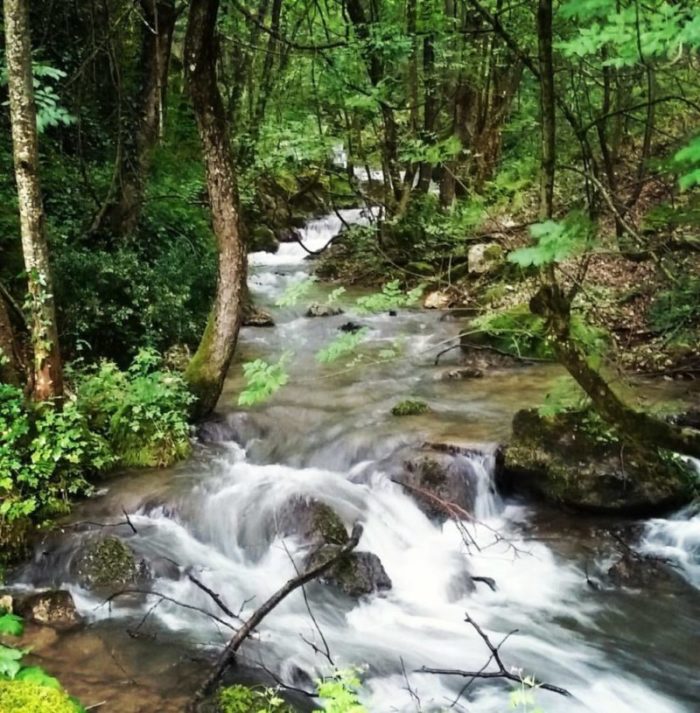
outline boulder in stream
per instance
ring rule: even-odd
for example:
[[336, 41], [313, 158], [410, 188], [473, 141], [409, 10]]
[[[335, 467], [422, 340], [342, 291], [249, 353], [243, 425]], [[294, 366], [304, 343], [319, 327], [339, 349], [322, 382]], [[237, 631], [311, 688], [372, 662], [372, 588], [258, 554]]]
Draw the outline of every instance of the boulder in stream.
[[451, 517], [463, 518], [472, 514], [477, 494], [479, 477], [472, 457], [476, 454], [473, 450], [449, 444], [433, 443], [426, 443], [418, 449], [413, 449], [404, 459], [400, 471], [392, 478], [404, 487], [408, 495], [412, 497], [420, 508], [430, 518], [443, 521]]
[[72, 596], [67, 590], [49, 590], [42, 592], [38, 592], [19, 598], [15, 606], [15, 611], [26, 620], [42, 625], [58, 629], [68, 629], [78, 624], [81, 620]]
[[150, 568], [144, 560], [138, 560], [129, 546], [117, 537], [109, 536], [86, 540], [74, 558], [72, 565], [76, 577], [81, 586], [87, 589], [103, 592], [114, 592], [146, 582], [150, 579]]
[[273, 318], [267, 311], [253, 307], [245, 313], [243, 320], [242, 326], [249, 327], [274, 327], [275, 323]]
[[[294, 498], [277, 513], [277, 532], [283, 536], [295, 536], [313, 549], [305, 559], [304, 568], [314, 566], [331, 557], [346, 543], [349, 537], [346, 527], [339, 515], [328, 505], [314, 499]], [[392, 588], [391, 582], [379, 558], [374, 553], [353, 551], [329, 570], [320, 581], [336, 588], [353, 598]]]
[[651, 515], [661, 513], [686, 503], [691, 495], [690, 478], [682, 464], [671, 458], [665, 459], [653, 451], [647, 453], [613, 438], [602, 437], [590, 430], [586, 412], [564, 413], [547, 419], [534, 410], [522, 410], [516, 414], [513, 421], [511, 442], [504, 451], [504, 465], [499, 477], [499, 485], [502, 489], [530, 495], [577, 510], [632, 515]]

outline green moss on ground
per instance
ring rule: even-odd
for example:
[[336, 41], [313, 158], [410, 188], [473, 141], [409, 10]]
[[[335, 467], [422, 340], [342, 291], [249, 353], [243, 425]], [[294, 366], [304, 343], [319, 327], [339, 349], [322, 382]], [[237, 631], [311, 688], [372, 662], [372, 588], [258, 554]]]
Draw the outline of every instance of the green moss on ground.
[[28, 681], [0, 681], [0, 712], [5, 713], [78, 713], [82, 709], [63, 691]]

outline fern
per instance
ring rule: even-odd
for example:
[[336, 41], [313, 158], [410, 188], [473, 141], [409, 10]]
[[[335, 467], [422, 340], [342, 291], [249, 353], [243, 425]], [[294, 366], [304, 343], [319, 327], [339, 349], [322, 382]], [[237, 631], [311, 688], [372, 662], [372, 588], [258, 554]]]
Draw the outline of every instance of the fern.
[[399, 280], [394, 280], [384, 285], [381, 292], [359, 298], [356, 303], [359, 312], [364, 313], [375, 313], [412, 305], [419, 299], [423, 291], [424, 287], [421, 285], [405, 293], [400, 287]]
[[511, 252], [508, 257], [509, 261], [523, 267], [540, 266], [562, 262], [583, 253], [590, 247], [593, 236], [593, 226], [589, 221], [579, 214], [572, 214], [561, 222], [550, 220], [530, 226], [530, 231], [536, 245], [518, 249]]
[[290, 285], [275, 303], [277, 307], [288, 307], [296, 305], [302, 297], [306, 296], [313, 286], [316, 280], [316, 277], [310, 277], [306, 279]]
[[276, 363], [269, 363], [261, 359], [243, 364], [243, 371], [247, 386], [239, 395], [238, 404], [242, 406], [251, 406], [266, 400], [288, 382], [288, 374], [285, 368], [285, 363], [290, 358], [290, 353], [284, 353]]
[[369, 331], [366, 327], [355, 332], [344, 333], [330, 343], [316, 354], [316, 360], [320, 363], [330, 363], [335, 361], [340, 358], [353, 352], [358, 345], [365, 339]]

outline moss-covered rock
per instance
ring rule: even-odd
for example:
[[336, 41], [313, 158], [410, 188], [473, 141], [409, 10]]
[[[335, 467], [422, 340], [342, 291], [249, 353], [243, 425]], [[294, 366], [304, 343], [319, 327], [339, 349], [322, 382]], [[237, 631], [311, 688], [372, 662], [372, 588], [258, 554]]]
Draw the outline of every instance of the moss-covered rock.
[[397, 403], [392, 407], [391, 412], [392, 415], [399, 417], [415, 415], [420, 415], [428, 412], [430, 409], [427, 403], [419, 400], [406, 399]]
[[25, 620], [59, 629], [66, 629], [75, 626], [80, 620], [72, 595], [67, 590], [50, 590], [43, 592], [38, 592], [19, 599], [15, 609]]
[[[350, 597], [354, 598], [391, 589], [392, 583], [378, 556], [369, 552], [352, 552], [338, 561], [320, 580], [325, 583], [338, 589]], [[340, 545], [327, 545], [312, 553], [306, 560], [306, 568], [315, 566], [337, 554]]]
[[63, 691], [28, 681], [0, 681], [0, 712], [5, 713], [78, 713], [81, 708]]
[[73, 565], [76, 576], [81, 586], [91, 590], [115, 590], [149, 580], [149, 572], [147, 564], [143, 560], [137, 561], [133, 552], [126, 544], [116, 537], [106, 537], [87, 541], [76, 556]]
[[504, 452], [503, 468], [499, 476], [499, 484], [502, 489], [533, 495], [551, 502], [579, 510], [599, 512], [643, 515], [659, 513], [687, 502], [692, 494], [691, 477], [684, 465], [676, 459], [659, 453], [651, 443], [648, 451], [622, 442], [611, 432], [596, 431], [591, 425], [594, 418], [589, 412], [563, 413], [547, 419], [534, 410], [522, 410], [514, 416], [512, 439]]
[[295, 536], [306, 544], [318, 546], [328, 544], [344, 545], [349, 536], [344, 523], [335, 511], [329, 506], [313, 498], [307, 499], [296, 496], [276, 512], [275, 522], [277, 533], [282, 536]]

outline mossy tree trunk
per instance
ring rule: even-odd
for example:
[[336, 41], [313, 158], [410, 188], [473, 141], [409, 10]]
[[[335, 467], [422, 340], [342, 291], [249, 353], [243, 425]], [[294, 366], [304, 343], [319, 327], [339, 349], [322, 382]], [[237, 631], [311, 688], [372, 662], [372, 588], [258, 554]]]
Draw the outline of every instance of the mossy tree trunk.
[[38, 139], [33, 84], [31, 44], [27, 0], [4, 0], [4, 18], [6, 45], [6, 56], [14, 164], [19, 208], [22, 248], [28, 283], [30, 331], [33, 351], [32, 394], [37, 401], [61, 398], [63, 391], [63, 379], [45, 223], [39, 175]]
[[588, 396], [599, 415], [610, 424], [617, 428], [620, 434], [633, 442], [646, 452], [654, 448], [661, 448], [700, 458], [700, 432], [693, 429], [679, 427], [629, 407], [613, 390], [598, 370], [592, 367], [588, 358], [571, 333], [571, 307], [569, 299], [558, 284], [547, 284], [541, 288], [532, 299], [530, 305], [532, 312], [545, 318], [553, 349], [557, 358]]
[[235, 349], [245, 301], [247, 256], [244, 240], [240, 229], [235, 174], [224, 105], [217, 83], [216, 69], [217, 59], [216, 23], [220, 0], [193, 0], [190, 6], [185, 43], [185, 71], [196, 117], [204, 156], [213, 228], [218, 246], [218, 269], [216, 297], [202, 340], [186, 372], [186, 377], [198, 400], [197, 416], [204, 416], [212, 411], [219, 397]]
[[19, 387], [23, 381], [19, 347], [18, 342], [7, 302], [4, 298], [0, 289], [0, 383], [8, 383]]

